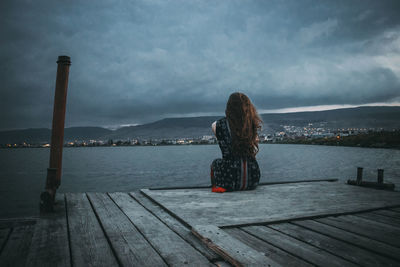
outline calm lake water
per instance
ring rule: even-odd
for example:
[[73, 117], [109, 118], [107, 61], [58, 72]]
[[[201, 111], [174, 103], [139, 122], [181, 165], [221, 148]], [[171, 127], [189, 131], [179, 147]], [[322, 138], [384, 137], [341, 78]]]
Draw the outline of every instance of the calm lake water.
[[[79, 192], [98, 191], [102, 192], [125, 191], [130, 191], [142, 188], [166, 186], [204, 186], [210, 184], [209, 167], [213, 159], [220, 157], [220, 151], [217, 145], [192, 145], [194, 146], [118, 147], [65, 148], [63, 156], [63, 170], [62, 183], [58, 192]], [[397, 189], [400, 185], [400, 150], [324, 146], [299, 145], [262, 144], [257, 157], [262, 173], [261, 182], [313, 179], [338, 178], [343, 181], [356, 176], [356, 166], [364, 167], [364, 179], [376, 181], [377, 169], [382, 167], [385, 171], [385, 181], [395, 182]], [[11, 217], [34, 216], [38, 214], [39, 196], [44, 187], [49, 157], [49, 149], [0, 149], [0, 217]]]

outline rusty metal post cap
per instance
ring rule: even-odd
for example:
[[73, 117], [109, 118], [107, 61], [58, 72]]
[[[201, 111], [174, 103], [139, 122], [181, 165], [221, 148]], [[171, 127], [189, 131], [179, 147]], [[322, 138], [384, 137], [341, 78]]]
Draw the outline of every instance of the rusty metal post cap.
[[57, 62], [58, 64], [62, 63], [60, 64], [65, 64], [70, 65], [71, 63], [70, 57], [68, 56], [59, 56]]

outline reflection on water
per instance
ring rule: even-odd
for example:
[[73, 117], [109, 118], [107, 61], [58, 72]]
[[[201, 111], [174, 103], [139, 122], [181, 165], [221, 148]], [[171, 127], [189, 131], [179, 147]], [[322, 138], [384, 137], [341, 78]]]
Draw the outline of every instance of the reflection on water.
[[[220, 157], [219, 147], [215, 145], [194, 145], [192, 146], [118, 147], [65, 148], [63, 158], [63, 174], [60, 192], [76, 192], [99, 191], [105, 192], [122, 191], [130, 191], [141, 188], [165, 186], [197, 186], [209, 184], [209, 166], [214, 158]], [[262, 144], [257, 157], [262, 173], [261, 182], [312, 179], [337, 178], [344, 181], [350, 178], [355, 178], [357, 166], [364, 167], [364, 179], [376, 180], [377, 168], [385, 169], [385, 181], [393, 182], [400, 186], [400, 150], [319, 146]], [[36, 215], [38, 210], [39, 196], [44, 186], [49, 156], [49, 149], [0, 149], [0, 217], [15, 217]]]

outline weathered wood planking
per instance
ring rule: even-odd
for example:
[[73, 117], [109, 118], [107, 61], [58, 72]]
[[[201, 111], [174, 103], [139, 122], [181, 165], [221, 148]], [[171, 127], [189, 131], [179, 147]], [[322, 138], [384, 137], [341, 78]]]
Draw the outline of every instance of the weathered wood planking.
[[280, 223], [282, 224], [267, 225], [271, 228], [297, 239], [314, 246], [329, 252], [335, 255], [343, 258], [356, 264], [363, 266], [398, 266], [398, 262], [371, 252], [365, 250], [356, 246], [347, 243], [330, 237], [296, 225], [287, 223]]
[[19, 226], [32, 225], [33, 225], [36, 223], [37, 217], [24, 217], [22, 218], [12, 218], [0, 219], [0, 229], [3, 228], [11, 228]]
[[245, 244], [258, 251], [263, 252], [266, 256], [270, 258], [279, 264], [283, 266], [303, 267], [310, 266], [314, 266], [304, 261], [300, 258], [294, 256], [279, 248], [274, 246], [243, 231], [238, 228], [228, 228], [223, 230], [241, 242]]
[[295, 221], [290, 223], [298, 225], [319, 233], [329, 236], [329, 237], [344, 241], [348, 243], [353, 244], [360, 247], [368, 250], [371, 252], [378, 253], [387, 257], [400, 261], [400, 249], [372, 239], [338, 228], [317, 221], [311, 220], [306, 220], [302, 221]]
[[319, 248], [313, 246], [294, 238], [275, 230], [264, 226], [250, 226], [241, 228], [247, 232], [262, 240], [271, 244], [310, 263], [315, 265], [322, 266], [358, 266], [350, 262], [339, 257], [329, 253]]
[[4, 228], [0, 229], [0, 254], [3, 249], [11, 231], [11, 228]]
[[333, 217], [317, 219], [317, 221], [327, 224], [361, 235], [380, 241], [393, 246], [400, 247], [400, 233], [399, 228], [389, 225], [361, 218], [356, 216], [350, 215], [345, 216]]
[[[263, 186], [254, 191], [217, 194], [201, 189], [164, 190], [160, 191], [142, 190], [143, 194], [131, 193], [111, 193], [65, 194], [66, 202], [59, 200], [56, 213], [40, 217], [35, 220], [30, 219], [14, 221], [5, 219], [0, 222], [0, 266], [176, 266], [188, 265], [203, 266], [214, 264], [224, 266], [229, 264], [221, 261], [221, 257], [237, 266], [260, 266], [264, 265], [301, 266], [319, 265], [328, 266], [398, 266], [400, 261], [400, 193], [347, 186], [339, 183], [326, 183], [322, 182]], [[251, 226], [236, 228], [219, 228], [207, 222], [219, 223], [223, 226], [234, 226], [266, 222], [267, 226]], [[197, 226], [196, 222], [205, 222], [209, 225]], [[323, 217], [332, 214], [341, 216]], [[313, 218], [306, 221], [299, 218]]]
[[[299, 183], [312, 182], [310, 183], [321, 182], [336, 182], [339, 180], [336, 178], [329, 178], [327, 179], [315, 179], [295, 180], [280, 181], [270, 182], [261, 182], [260, 181], [259, 186], [268, 185], [282, 184], [286, 184], [291, 183], [289, 184]], [[197, 189], [206, 188], [211, 189], [211, 185], [207, 185], [209, 186], [183, 186], [163, 187], [151, 187], [147, 189], [154, 190], [167, 190], [186, 189]]]
[[381, 215], [395, 218], [400, 219], [400, 212], [393, 211], [389, 210], [376, 210], [378, 211], [374, 211], [374, 213]]
[[400, 218], [390, 217], [374, 213], [370, 212], [366, 213], [358, 213], [353, 215], [360, 217], [374, 221], [382, 223], [387, 224], [398, 227], [400, 227]]
[[162, 208], [154, 203], [144, 195], [139, 193], [130, 193], [131, 196], [135, 198], [135, 200], [139, 202], [155, 216], [181, 237], [187, 242], [198, 250], [204, 255], [211, 261], [217, 261], [221, 257], [208, 248], [196, 237], [192, 233], [189, 228], [188, 228], [168, 213]]
[[167, 266], [163, 260], [149, 243], [136, 228], [129, 219], [111, 199], [106, 193], [87, 193], [88, 196], [93, 206], [99, 220], [111, 244], [120, 263], [124, 266]]
[[386, 207], [394, 207], [400, 205], [400, 193], [346, 185], [338, 182], [319, 182], [317, 183], [306, 183], [260, 186], [255, 190], [220, 194], [212, 193], [209, 189], [151, 190], [143, 189], [142, 192], [153, 200], [190, 225], [214, 225], [221, 226], [244, 225], [270, 222], [289, 221], [294, 219], [307, 218], [319, 216], [352, 213]]
[[220, 267], [231, 267], [232, 265], [227, 262], [223, 261], [218, 261], [214, 262], [215, 266]]
[[12, 229], [12, 231], [0, 255], [0, 266], [25, 266], [26, 264], [27, 257], [32, 239], [34, 225], [27, 225], [25, 226], [18, 226]]
[[154, 247], [167, 263], [171, 266], [180, 266], [184, 265], [193, 266], [212, 266], [208, 259], [195, 249], [183, 239], [147, 210], [129, 195], [125, 193], [109, 193], [110, 196], [131, 221]]
[[281, 266], [271, 259], [267, 257], [262, 253], [258, 251], [253, 249], [245, 244], [234, 238], [219, 228], [210, 224], [205, 226], [196, 226], [192, 228], [192, 232], [197, 236], [210, 248], [215, 251], [220, 255], [227, 261], [236, 266]]
[[34, 229], [34, 232], [26, 266], [71, 266], [70, 257], [67, 223], [64, 196], [63, 194], [57, 196], [55, 204], [55, 212], [43, 215], [38, 219]]
[[398, 208], [392, 208], [389, 210], [393, 211], [398, 212], [400, 213], [400, 207]]
[[100, 225], [86, 195], [83, 193], [66, 193], [66, 199], [67, 217], [69, 226], [70, 244], [72, 264], [74, 266], [118, 266], [118, 263], [115, 257]]
[[359, 216], [351, 215], [346, 215], [344, 216], [334, 217], [330, 217], [334, 220], [339, 220], [344, 221], [358, 225], [360, 224], [361, 225], [370, 231], [375, 231], [379, 233], [382, 237], [383, 238], [392, 245], [400, 247], [400, 229], [399, 227], [380, 222], [367, 219], [358, 217]]

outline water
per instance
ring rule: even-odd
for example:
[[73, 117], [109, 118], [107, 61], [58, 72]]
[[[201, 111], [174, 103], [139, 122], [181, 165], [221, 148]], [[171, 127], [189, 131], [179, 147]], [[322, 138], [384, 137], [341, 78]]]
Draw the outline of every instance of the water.
[[[217, 145], [194, 145], [192, 146], [101, 147], [83, 148], [65, 148], [63, 156], [63, 171], [62, 182], [59, 192], [82, 192], [97, 191], [101, 192], [130, 191], [142, 188], [166, 186], [199, 186], [210, 185], [209, 167], [213, 159], [221, 156]], [[376, 180], [376, 169], [381, 168], [385, 169], [385, 181], [395, 182], [396, 187], [400, 187], [400, 150], [323, 146], [262, 144], [257, 157], [262, 173], [261, 182], [313, 179], [338, 178], [343, 181], [356, 176], [356, 166], [364, 166], [364, 179]], [[44, 187], [49, 157], [49, 149], [0, 149], [0, 217], [10, 217], [33, 216], [38, 214], [39, 196]]]

